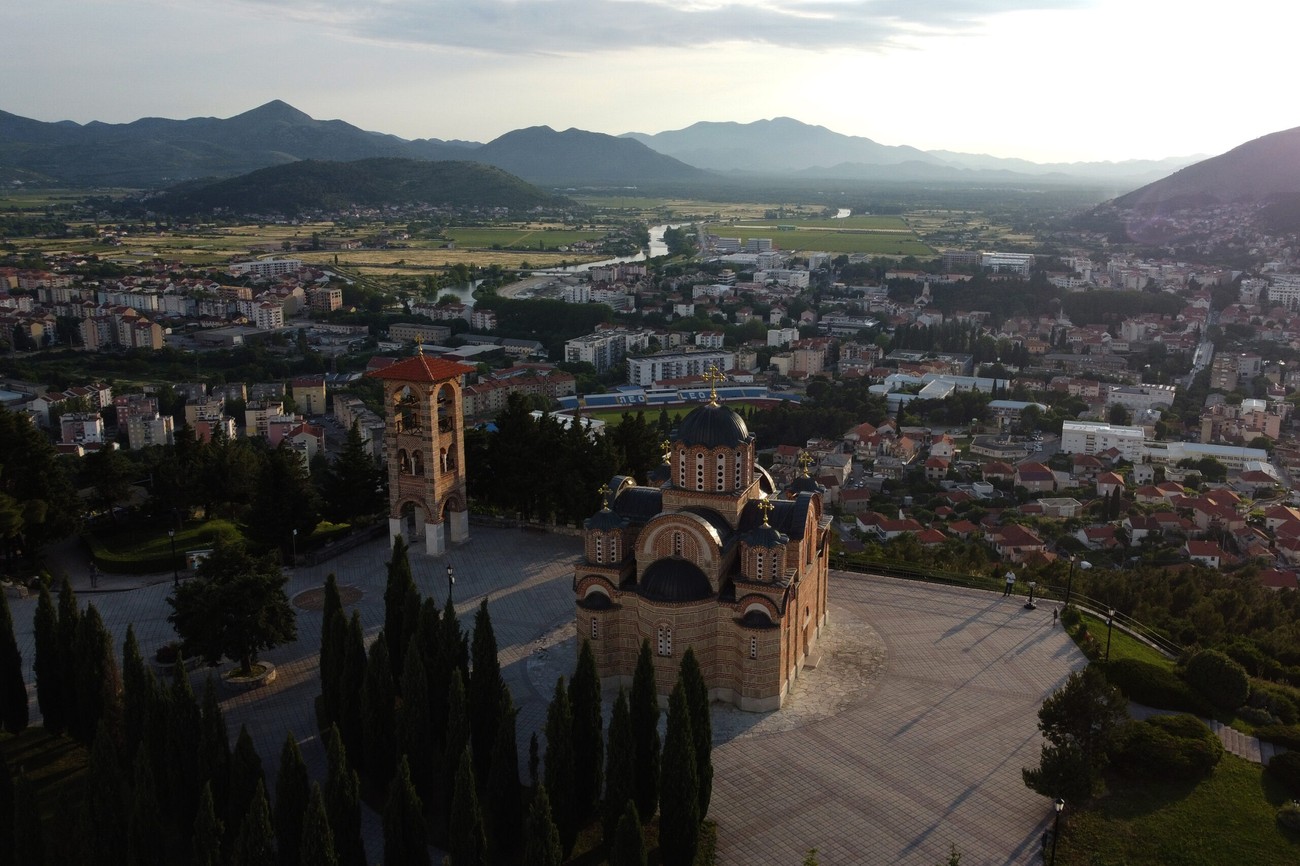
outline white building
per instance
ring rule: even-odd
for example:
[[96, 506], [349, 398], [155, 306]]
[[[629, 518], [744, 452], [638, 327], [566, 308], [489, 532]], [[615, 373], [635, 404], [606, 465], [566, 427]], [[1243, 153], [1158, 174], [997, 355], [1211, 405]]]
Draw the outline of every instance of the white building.
[[1300, 274], [1285, 274], [1280, 273], [1271, 275], [1268, 296], [1270, 302], [1281, 305], [1292, 310], [1300, 308]]
[[1024, 276], [1028, 276], [1036, 260], [1032, 254], [1007, 253], [1003, 252], [983, 252], [980, 262], [981, 267], [990, 269], [996, 272], [1018, 274]]
[[270, 277], [295, 273], [304, 267], [302, 260], [290, 259], [273, 258], [261, 260], [231, 264], [229, 271], [232, 275], [251, 275], [255, 277]]
[[1119, 405], [1136, 412], [1158, 409], [1167, 409], [1172, 406], [1176, 395], [1176, 387], [1171, 385], [1142, 384], [1136, 385], [1111, 386], [1106, 395], [1106, 406]]
[[714, 351], [698, 352], [672, 352], [632, 358], [628, 359], [628, 383], [647, 387], [664, 380], [673, 380], [702, 375], [715, 365], [721, 371], [733, 369], [735, 361], [734, 353]]
[[1135, 463], [1142, 461], [1145, 432], [1139, 427], [1113, 425], [1106, 423], [1067, 421], [1062, 425], [1061, 449], [1063, 453], [1095, 455], [1116, 448], [1124, 458]]

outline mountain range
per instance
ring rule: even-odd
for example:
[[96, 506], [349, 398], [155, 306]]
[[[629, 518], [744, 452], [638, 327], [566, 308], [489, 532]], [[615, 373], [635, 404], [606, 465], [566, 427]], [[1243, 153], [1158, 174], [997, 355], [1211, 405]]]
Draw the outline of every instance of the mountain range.
[[387, 157], [423, 160], [470, 160], [497, 166], [530, 182], [552, 186], [585, 185], [687, 184], [748, 176], [909, 181], [1064, 183], [1102, 182], [1124, 189], [1168, 174], [1195, 158], [1111, 163], [1039, 164], [1021, 160], [886, 145], [783, 117], [749, 123], [698, 123], [684, 129], [653, 134], [631, 133], [619, 137], [575, 129], [558, 132], [544, 126], [512, 131], [487, 143], [403, 138], [364, 130], [340, 120], [320, 121], [277, 99], [231, 118], [141, 119], [126, 124], [43, 122], [0, 111], [0, 182], [157, 188], [203, 177], [231, 177], [261, 168], [307, 159], [341, 161]]

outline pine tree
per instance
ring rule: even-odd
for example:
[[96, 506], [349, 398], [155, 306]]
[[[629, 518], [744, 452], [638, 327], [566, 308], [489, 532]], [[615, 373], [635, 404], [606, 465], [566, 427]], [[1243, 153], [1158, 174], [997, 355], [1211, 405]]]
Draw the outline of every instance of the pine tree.
[[77, 678], [78, 664], [76, 650], [76, 636], [79, 629], [81, 614], [75, 594], [66, 578], [61, 583], [58, 604], [58, 621], [57, 632], [59, 675], [63, 700], [58, 716], [62, 723], [62, 730], [72, 733], [73, 717], [77, 710]]
[[97, 733], [89, 756], [84, 802], [91, 834], [95, 840], [92, 850], [96, 866], [114, 866], [125, 862], [127, 853], [126, 834], [127, 824], [126, 795], [120, 758], [112, 738], [106, 729]]
[[227, 808], [230, 777], [231, 753], [227, 727], [217, 698], [214, 680], [210, 675], [205, 682], [201, 711], [201, 728], [198, 743], [198, 780], [208, 784], [215, 814], [220, 822], [220, 816], [228, 814]]
[[321, 788], [318, 783], [312, 783], [299, 846], [300, 859], [294, 866], [339, 866], [332, 832], [328, 819]]
[[23, 676], [21, 653], [18, 648], [11, 615], [6, 595], [0, 591], [0, 720], [5, 730], [15, 735], [27, 727], [29, 719], [28, 697]]
[[43, 828], [34, 791], [25, 773], [20, 770], [14, 784], [14, 810], [12, 838], [10, 843], [4, 843], [12, 848], [13, 863], [23, 866], [44, 866], [47, 860]]
[[383, 813], [384, 845], [384, 866], [429, 866], [429, 858], [423, 808], [411, 782], [408, 762], [402, 757], [389, 785], [387, 800]]
[[483, 816], [477, 794], [477, 783], [475, 779], [471, 752], [467, 748], [462, 754], [457, 770], [455, 787], [449, 821], [449, 852], [452, 862], [458, 866], [486, 866], [486, 840]]
[[127, 754], [134, 754], [137, 747], [144, 740], [157, 697], [154, 683], [151, 679], [140, 652], [133, 625], [128, 625], [123, 651], [122, 679], [123, 683], [123, 743]]
[[603, 837], [607, 845], [613, 845], [617, 826], [625, 810], [625, 804], [636, 796], [636, 758], [627, 693], [621, 686], [612, 710], [608, 734], [608, 759], [606, 770], [602, 813]]
[[374, 790], [384, 790], [391, 778], [396, 758], [396, 748], [393, 738], [395, 727], [395, 696], [387, 642], [382, 631], [370, 648], [364, 683], [361, 693], [363, 746], [362, 757], [365, 778]]
[[698, 783], [690, 715], [684, 688], [679, 680], [670, 696], [668, 722], [663, 754], [663, 774], [660, 804], [660, 850], [665, 866], [692, 866], [696, 852], [700, 822]]
[[634, 773], [636, 786], [634, 798], [643, 821], [652, 818], [659, 804], [660, 764], [660, 740], [658, 732], [659, 709], [654, 669], [649, 641], [643, 640], [634, 674], [629, 706], [636, 768]]
[[384, 595], [385, 616], [383, 634], [387, 641], [391, 674], [396, 678], [400, 678], [403, 662], [402, 657], [410, 633], [414, 632], [417, 623], [404, 623], [407, 594], [415, 589], [406, 542], [400, 534], [393, 538], [392, 556], [387, 565], [387, 580]]
[[431, 722], [425, 670], [417, 636], [413, 635], [405, 654], [406, 660], [401, 682], [402, 699], [396, 713], [397, 753], [406, 755], [411, 768], [412, 781], [422, 802], [431, 802], [434, 786], [435, 761], [432, 740], [430, 734]]
[[326, 733], [327, 761], [327, 774], [324, 792], [327, 816], [332, 831], [339, 866], [365, 866], [366, 862], [361, 830], [361, 814], [360, 783], [356, 772], [350, 767], [341, 735], [337, 727], [331, 727]]
[[579, 822], [576, 803], [572, 710], [563, 677], [557, 679], [552, 701], [548, 708], [545, 730], [546, 740], [544, 780], [554, 820], [560, 834], [562, 850], [566, 856], [570, 853], [576, 840]]
[[33, 622], [34, 638], [34, 650], [33, 669], [36, 681], [37, 702], [42, 715], [44, 727], [54, 735], [64, 731], [65, 721], [62, 715], [63, 697], [62, 669], [58, 638], [58, 620], [53, 601], [47, 589], [42, 586]]
[[304, 818], [310, 792], [309, 775], [296, 740], [291, 732], [287, 736], [281, 752], [275, 787], [274, 826], [281, 866], [299, 866], [299, 849], [303, 834]]
[[259, 780], [254, 791], [247, 813], [243, 818], [230, 856], [230, 866], [274, 866], [278, 863], [274, 843], [274, 833], [271, 822], [270, 810], [266, 796], [264, 784]]
[[319, 665], [319, 672], [321, 683], [320, 724], [323, 729], [338, 722], [342, 693], [342, 679], [347, 633], [347, 623], [335, 575], [331, 572], [325, 580]]
[[224, 833], [224, 825], [217, 816], [211, 783], [205, 783], [201, 791], [199, 803], [196, 813], [192, 839], [192, 855], [191, 862], [196, 866], [220, 866], [224, 863], [221, 853], [222, 838]]
[[569, 691], [573, 714], [573, 739], [575, 759], [575, 787], [577, 816], [583, 823], [590, 818], [600, 797], [604, 758], [603, 753], [604, 743], [600, 680], [589, 641], [584, 638]]
[[683, 657], [679, 672], [679, 679], [683, 686], [690, 716], [696, 762], [699, 797], [699, 815], [701, 822], [707, 815], [711, 797], [713, 770], [711, 758], [712, 742], [712, 729], [708, 689], [692, 648], [688, 648]]
[[354, 610], [349, 622], [345, 646], [341, 693], [338, 725], [350, 762], [359, 768], [364, 760], [363, 749], [362, 703], [357, 697], [361, 695], [366, 676], [367, 656], [359, 612]]
[[488, 832], [490, 861], [497, 866], [506, 866], [515, 862], [522, 821], [522, 810], [516, 735], [516, 712], [509, 689], [503, 685], [500, 697], [500, 720], [491, 758], [490, 775], [487, 784], [487, 801], [486, 820]]
[[528, 813], [525, 825], [524, 852], [523, 862], [532, 866], [561, 866], [564, 859], [558, 830], [553, 819], [548, 796], [544, 786], [538, 786]]
[[265, 790], [264, 775], [262, 763], [246, 727], [242, 725], [231, 757], [226, 818], [227, 842], [232, 842], [240, 831], [258, 790]]
[[120, 678], [110, 637], [95, 606], [89, 603], [77, 626], [75, 657], [77, 665], [75, 682], [76, 714], [69, 719], [70, 729], [75, 737], [85, 743], [91, 743], [100, 724], [108, 725], [110, 733], [117, 737], [120, 728]]
[[635, 802], [629, 799], [617, 825], [610, 848], [609, 866], [647, 866], [647, 852], [639, 815], [636, 810]]
[[461, 672], [456, 668], [452, 673], [451, 685], [449, 691], [449, 704], [444, 751], [440, 765], [442, 770], [441, 787], [441, 809], [444, 813], [450, 810], [455, 788], [455, 774], [459, 764], [459, 756], [470, 743], [470, 735], [467, 698]]
[[485, 779], [489, 776], [489, 763], [500, 720], [500, 693], [504, 684], [501, 676], [497, 644], [489, 612], [487, 599], [483, 598], [476, 614], [472, 642], [472, 668], [468, 688], [471, 735], [475, 773], [478, 778]]
[[162, 844], [164, 829], [159, 817], [159, 804], [156, 785], [148, 750], [139, 748], [136, 753], [134, 765], [133, 799], [128, 819], [128, 862], [134, 866], [161, 866], [166, 860], [164, 853], [168, 846]]

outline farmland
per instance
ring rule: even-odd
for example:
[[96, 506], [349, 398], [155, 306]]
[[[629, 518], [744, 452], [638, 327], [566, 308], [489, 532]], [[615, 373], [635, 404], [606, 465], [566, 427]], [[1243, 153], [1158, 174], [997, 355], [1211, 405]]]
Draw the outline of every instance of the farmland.
[[818, 251], [849, 254], [855, 253], [892, 256], [933, 256], [935, 251], [919, 239], [903, 217], [863, 215], [841, 219], [769, 220], [756, 220], [710, 225], [708, 230], [720, 236], [741, 238], [742, 242], [752, 238], [770, 238], [780, 250]]

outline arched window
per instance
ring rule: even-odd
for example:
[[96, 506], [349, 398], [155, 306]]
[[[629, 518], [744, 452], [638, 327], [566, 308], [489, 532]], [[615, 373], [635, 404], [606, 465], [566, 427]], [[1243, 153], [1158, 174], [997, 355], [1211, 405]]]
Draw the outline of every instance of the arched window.
[[715, 489], [720, 492], [725, 489], [725, 456], [720, 452], [716, 458], [716, 485]]
[[684, 543], [683, 534], [679, 531], [673, 533], [672, 538], [672, 553], [676, 556], [682, 556]]
[[421, 476], [424, 474], [422, 456], [418, 450], [411, 453], [412, 463], [412, 473], [417, 476]]
[[597, 533], [595, 540], [595, 561], [598, 563], [604, 563], [604, 545], [603, 536]]
[[591, 617], [590, 622], [591, 639], [595, 640], [599, 638], [598, 625], [598, 621], [596, 617]]
[[737, 491], [741, 489], [743, 482], [742, 471], [743, 461], [742, 456], [743, 452], [738, 449], [735, 453], [734, 480], [734, 486]]
[[780, 562], [782, 558], [779, 554], [774, 553], [771, 560], [770, 569], [770, 578], [774, 580], [778, 578], [779, 574]]
[[678, 483], [680, 487], [686, 488], [687, 458], [687, 453], [684, 449], [679, 451], [678, 460], [678, 470], [679, 479]]
[[756, 636], [751, 636], [749, 643], [749, 658], [752, 660], [757, 659], [757, 640]]
[[672, 631], [670, 627], [662, 625], [657, 628], [657, 654], [662, 657], [670, 657], [672, 654]]
[[755, 573], [754, 571], [755, 577], [760, 579], [763, 577], [764, 565], [764, 551], [760, 549], [756, 552]]
[[398, 454], [398, 458], [399, 474], [409, 474], [410, 472], [408, 455], [405, 449], [399, 449]]
[[696, 489], [700, 491], [704, 490], [704, 467], [705, 455], [699, 452], [696, 457]]

